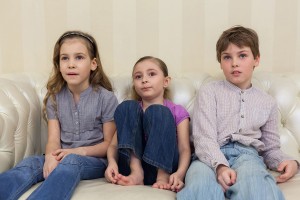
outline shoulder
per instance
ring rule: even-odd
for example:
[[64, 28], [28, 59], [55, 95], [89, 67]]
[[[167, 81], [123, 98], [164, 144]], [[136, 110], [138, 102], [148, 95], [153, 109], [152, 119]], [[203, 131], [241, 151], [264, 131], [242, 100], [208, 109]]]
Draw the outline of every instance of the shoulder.
[[102, 96], [108, 98], [116, 98], [115, 94], [114, 93], [114, 92], [108, 90], [101, 86], [96, 90], [93, 90], [100, 96]]
[[176, 115], [189, 115], [187, 111], [182, 105], [176, 104], [173, 102], [169, 100], [165, 99], [165, 106], [169, 108], [171, 111], [172, 112]]
[[259, 99], [260, 102], [267, 104], [271, 104], [272, 106], [276, 104], [276, 101], [273, 96], [272, 96], [265, 91], [262, 90], [256, 87], [253, 87], [252, 90], [253, 95], [258, 99]]
[[225, 87], [225, 83], [224, 80], [215, 80], [217, 81], [213, 81], [206, 83], [205, 82], [202, 86], [201, 84], [200, 91], [201, 92], [213, 92], [213, 91], [221, 89]]

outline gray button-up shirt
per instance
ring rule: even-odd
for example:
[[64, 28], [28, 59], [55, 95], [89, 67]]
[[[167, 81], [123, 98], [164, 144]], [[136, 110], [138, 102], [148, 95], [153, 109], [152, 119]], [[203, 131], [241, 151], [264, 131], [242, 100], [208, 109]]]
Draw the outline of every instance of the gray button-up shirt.
[[52, 102], [49, 97], [47, 104], [47, 113], [48, 119], [58, 119], [60, 124], [61, 134], [61, 140], [62, 148], [74, 148], [82, 146], [88, 146], [97, 144], [103, 141], [103, 123], [114, 120], [114, 112], [118, 104], [117, 99], [113, 93], [102, 87], [100, 87], [96, 92], [91, 86], [80, 94], [80, 99], [77, 106], [74, 101], [73, 96], [68, 87], [64, 87], [56, 96], [57, 108], [57, 114], [56, 116], [55, 108]]
[[203, 162], [215, 170], [219, 164], [229, 165], [225, 157], [220, 150], [221, 147], [229, 142], [238, 142], [247, 146], [253, 146], [260, 154], [269, 168], [276, 169], [279, 163], [284, 160], [291, 159], [280, 150], [280, 139], [278, 133], [278, 116], [277, 105], [274, 99], [265, 92], [253, 87], [246, 90], [242, 90], [236, 86], [225, 80], [207, 84], [201, 88], [196, 99], [193, 117], [193, 133], [195, 149], [197, 157]]

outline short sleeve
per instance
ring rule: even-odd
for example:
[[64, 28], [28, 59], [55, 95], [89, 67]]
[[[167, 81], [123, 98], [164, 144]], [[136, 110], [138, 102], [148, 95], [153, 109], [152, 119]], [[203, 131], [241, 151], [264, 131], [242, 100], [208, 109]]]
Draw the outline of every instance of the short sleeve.
[[104, 123], [109, 121], [113, 121], [114, 119], [114, 114], [115, 110], [118, 105], [118, 101], [116, 97], [113, 92], [107, 91], [107, 89], [104, 95], [106, 95], [105, 96], [102, 103], [102, 111], [101, 116], [103, 124]]
[[182, 106], [180, 105], [176, 105], [175, 110], [175, 120], [176, 126], [184, 120], [188, 118], [190, 118], [190, 116], [186, 109]]
[[46, 109], [47, 115], [48, 120], [49, 119], [57, 119], [56, 111], [55, 106], [53, 102], [50, 97], [47, 99]]

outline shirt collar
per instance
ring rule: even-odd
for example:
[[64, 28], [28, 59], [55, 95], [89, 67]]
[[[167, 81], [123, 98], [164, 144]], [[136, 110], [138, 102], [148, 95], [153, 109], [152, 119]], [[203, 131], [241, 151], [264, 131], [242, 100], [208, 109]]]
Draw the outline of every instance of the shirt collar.
[[235, 92], [241, 93], [242, 91], [242, 93], [246, 92], [251, 91], [253, 87], [251, 82], [251, 86], [247, 89], [243, 90], [232, 83], [226, 80], [224, 80], [224, 82], [225, 86], [232, 90], [237, 91]]

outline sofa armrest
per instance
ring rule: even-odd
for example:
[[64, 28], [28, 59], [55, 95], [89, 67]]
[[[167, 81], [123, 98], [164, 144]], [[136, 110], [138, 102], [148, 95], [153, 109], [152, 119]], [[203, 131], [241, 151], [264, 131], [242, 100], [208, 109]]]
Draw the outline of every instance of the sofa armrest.
[[0, 153], [0, 172], [4, 171], [14, 166], [25, 157], [35, 154], [41, 154], [41, 110], [40, 101], [35, 90], [29, 82], [23, 82], [15, 81], [0, 77]]

